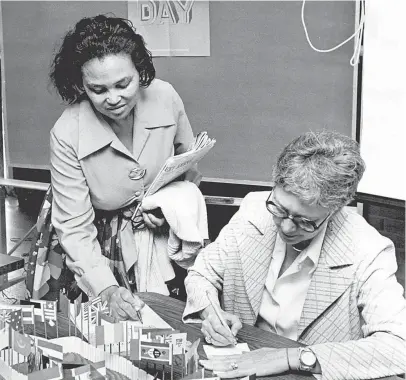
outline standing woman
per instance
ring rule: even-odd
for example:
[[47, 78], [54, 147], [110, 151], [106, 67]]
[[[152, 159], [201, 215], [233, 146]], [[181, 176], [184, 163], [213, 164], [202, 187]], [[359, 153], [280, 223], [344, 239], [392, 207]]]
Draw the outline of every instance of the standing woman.
[[[55, 300], [62, 288], [72, 297], [81, 292], [91, 296], [99, 296], [107, 302], [113, 315], [120, 319], [136, 318], [136, 311], [144, 305], [131, 291], [152, 291], [169, 294], [166, 282], [174, 278], [174, 272], [166, 251], [167, 241], [163, 217], [151, 212], [144, 212], [133, 222], [129, 220], [148, 187], [168, 157], [185, 152], [194, 138], [181, 98], [169, 83], [156, 79], [152, 58], [141, 36], [135, 32], [129, 20], [99, 15], [91, 18], [83, 18], [64, 38], [61, 48], [54, 58], [50, 77], [62, 99], [69, 104], [51, 131], [52, 224], [56, 233], [50, 239], [46, 258], [41, 256], [41, 246], [38, 251], [31, 297]], [[187, 172], [184, 179], [198, 183], [200, 176], [196, 170]], [[139, 267], [139, 256], [149, 254], [148, 267]], [[145, 284], [144, 289], [139, 289], [140, 281]]]

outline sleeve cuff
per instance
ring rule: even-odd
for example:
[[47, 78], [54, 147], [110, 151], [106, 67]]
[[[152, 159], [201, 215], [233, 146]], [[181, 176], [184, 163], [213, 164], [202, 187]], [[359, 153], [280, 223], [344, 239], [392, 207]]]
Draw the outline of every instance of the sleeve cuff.
[[107, 266], [97, 266], [85, 272], [78, 280], [78, 284], [81, 289], [88, 295], [97, 296], [104, 290], [109, 287], [114, 285], [118, 286], [118, 283], [111, 269]]

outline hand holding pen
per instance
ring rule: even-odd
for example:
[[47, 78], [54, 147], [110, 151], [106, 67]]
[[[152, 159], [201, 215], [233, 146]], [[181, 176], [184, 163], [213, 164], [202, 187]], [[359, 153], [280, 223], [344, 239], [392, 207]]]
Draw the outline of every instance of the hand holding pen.
[[136, 299], [132, 292], [130, 284], [127, 276], [125, 272], [121, 270], [119, 270], [119, 272], [125, 287], [131, 294], [133, 296], [134, 300], [138, 300], [142, 303], [140, 308], [136, 308], [136, 313], [139, 321], [143, 324], [143, 321], [141, 313], [141, 309], [144, 305], [144, 303], [137, 297]]
[[[202, 311], [201, 316], [203, 320], [201, 330], [205, 337], [206, 342], [218, 346], [236, 345], [237, 341], [235, 337], [237, 333], [242, 327], [242, 325], [238, 317], [234, 315], [221, 310], [219, 303], [209, 292], [205, 292], [209, 300], [210, 304], [207, 308]], [[229, 324], [232, 326], [230, 330]]]
[[109, 307], [111, 316], [118, 320], [139, 320], [143, 323], [141, 311], [145, 304], [142, 300], [132, 293], [128, 279], [126, 275], [119, 270], [124, 287], [120, 287], [117, 285], [110, 286], [100, 293], [102, 302], [107, 302]]

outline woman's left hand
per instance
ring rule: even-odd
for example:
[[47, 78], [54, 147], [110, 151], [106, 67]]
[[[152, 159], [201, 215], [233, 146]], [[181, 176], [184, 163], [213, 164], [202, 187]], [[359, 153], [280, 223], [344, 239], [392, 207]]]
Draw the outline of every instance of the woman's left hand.
[[164, 224], [166, 220], [162, 213], [161, 209], [156, 205], [151, 202], [149, 202], [150, 198], [146, 197], [148, 198], [145, 198], [141, 206], [140, 207], [140, 211], [143, 217], [143, 219], [145, 223], [148, 228], [153, 229], [160, 227]]
[[160, 218], [156, 217], [153, 213], [149, 212], [142, 212], [142, 214], [144, 221], [148, 228], [153, 229], [160, 227], [165, 223], [165, 219], [164, 217]]
[[244, 353], [240, 355], [222, 356], [217, 356], [210, 360], [200, 360], [200, 363], [205, 369], [213, 371], [221, 378], [238, 378], [255, 374], [258, 376], [264, 376], [277, 374], [288, 371], [289, 368], [286, 349], [261, 348], [253, 351]]

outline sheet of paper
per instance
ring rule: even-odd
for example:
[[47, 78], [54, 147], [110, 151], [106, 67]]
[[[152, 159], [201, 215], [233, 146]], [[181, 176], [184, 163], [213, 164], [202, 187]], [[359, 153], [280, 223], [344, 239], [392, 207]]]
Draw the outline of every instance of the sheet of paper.
[[209, 345], [203, 345], [204, 350], [208, 359], [211, 359], [212, 357], [219, 356], [225, 356], [242, 354], [244, 352], [249, 352], [250, 350], [247, 344], [248, 343], [238, 343], [236, 346], [218, 347], [213, 346]]
[[144, 323], [143, 324], [139, 321], [128, 321], [128, 325], [134, 326], [142, 328], [153, 328], [172, 329], [172, 327], [167, 323], [156, 313], [147, 305], [146, 305], [142, 308], [141, 313], [141, 315]]

